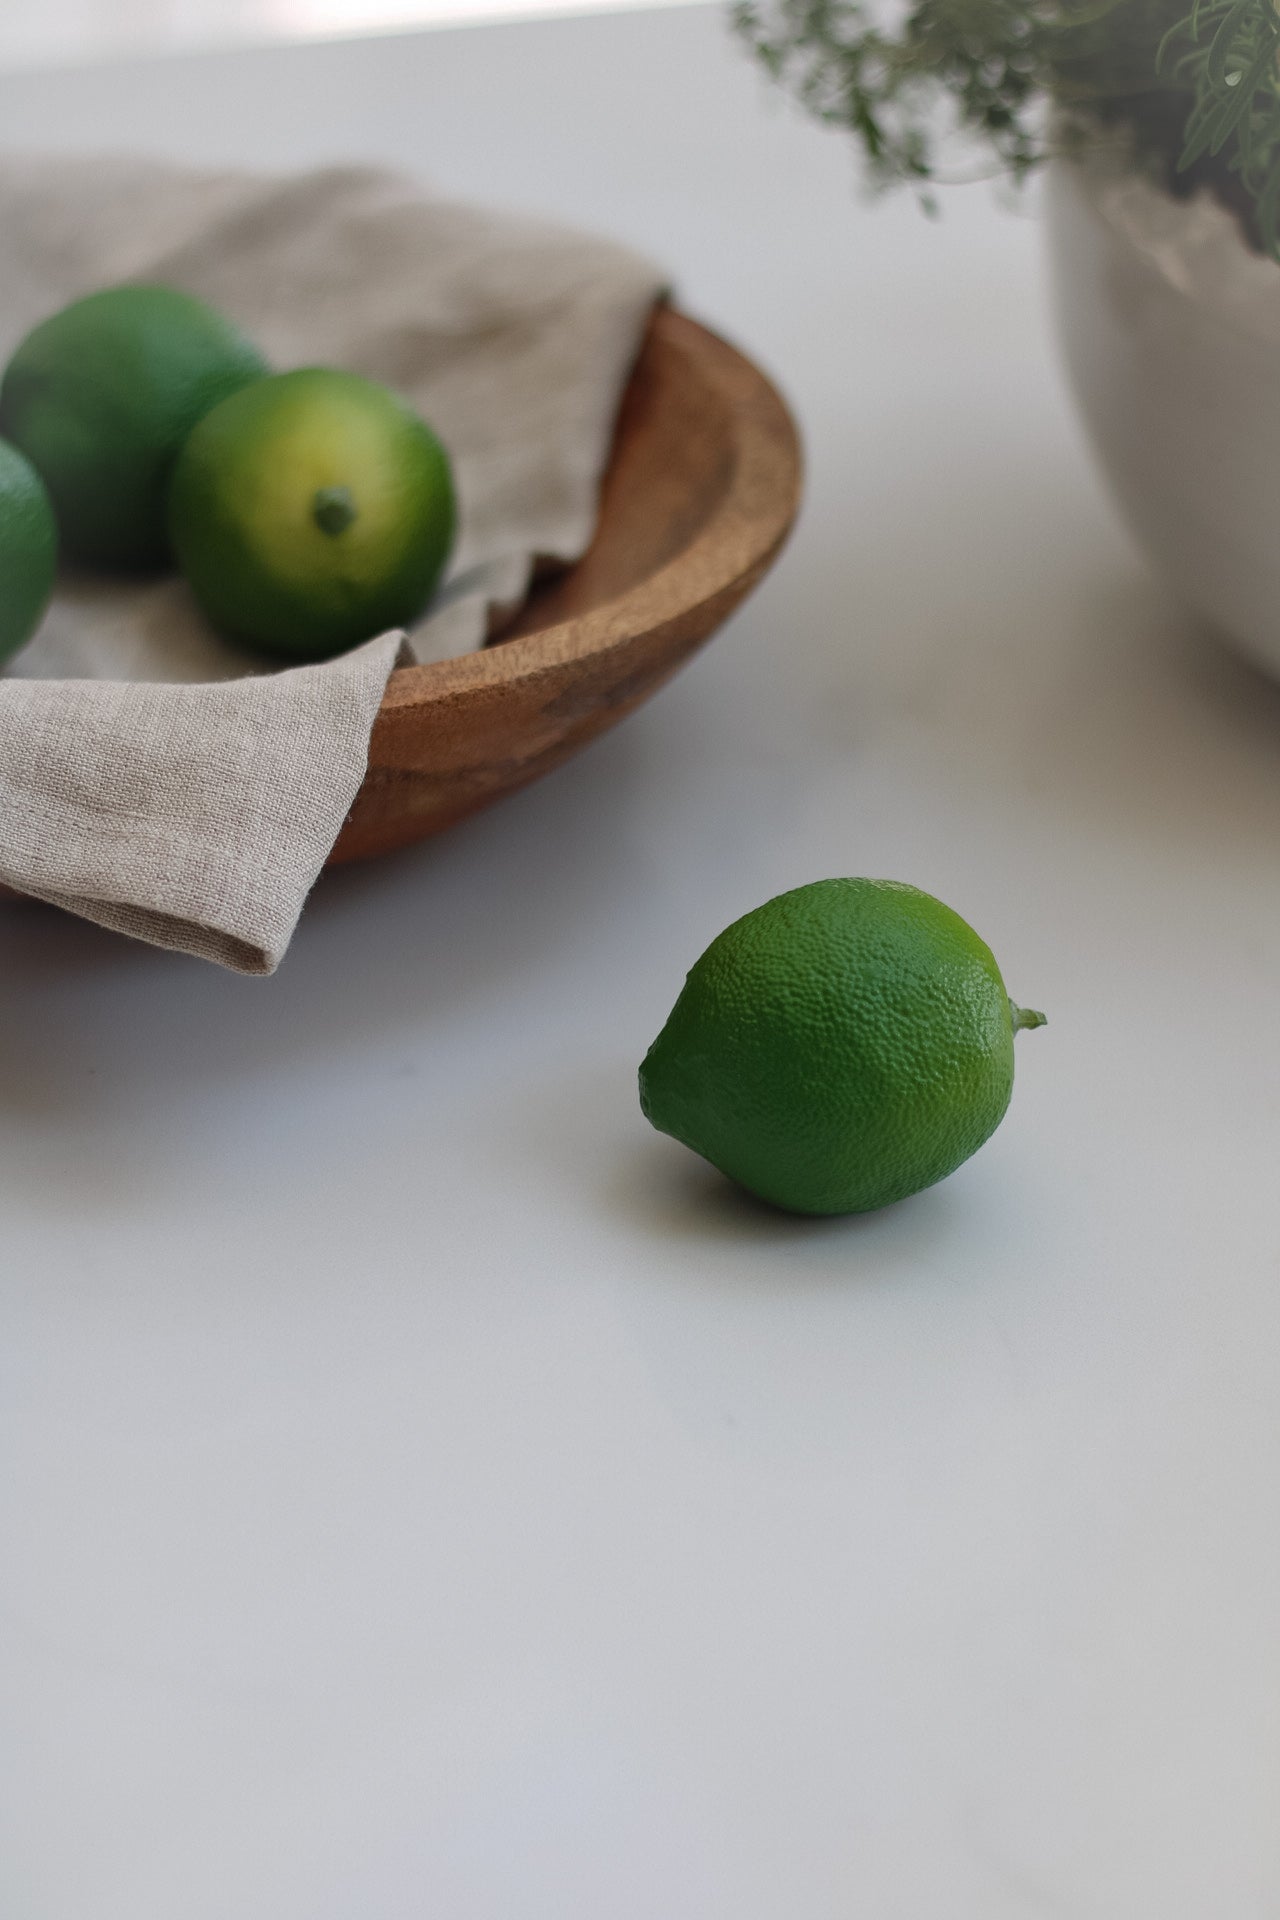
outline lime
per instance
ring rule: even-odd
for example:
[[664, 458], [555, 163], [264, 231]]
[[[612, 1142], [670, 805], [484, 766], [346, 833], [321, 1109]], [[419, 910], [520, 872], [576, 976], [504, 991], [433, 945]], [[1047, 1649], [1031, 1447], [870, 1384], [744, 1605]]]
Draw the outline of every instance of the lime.
[[729, 926], [697, 961], [665, 1026], [640, 1068], [641, 1106], [655, 1127], [678, 1138], [743, 1186], [780, 1207], [807, 1214], [852, 1213], [879, 1208], [939, 1181], [972, 1155], [997, 1127], [1012, 1095], [1014, 1031], [1043, 1024], [1045, 1018], [1012, 1005], [991, 952], [965, 921], [934, 897], [902, 883], [850, 878], [821, 881], [780, 895]]
[[65, 551], [87, 564], [114, 569], [151, 569], [168, 561], [164, 500], [174, 459], [191, 429], [210, 407], [267, 370], [255, 349], [226, 319], [188, 294], [164, 286], [119, 286], [84, 297], [39, 324], [18, 347], [0, 382], [0, 430], [27, 455], [50, 491]]
[[170, 528], [174, 549], [205, 615], [226, 634], [282, 656], [321, 659], [418, 617], [426, 604], [449, 554], [455, 525], [454, 494], [448, 458], [436, 436], [406, 404], [379, 383], [339, 370], [305, 369], [261, 381], [220, 404], [194, 430], [175, 467], [170, 500]]
[[31, 464], [12, 445], [0, 440], [0, 663], [12, 656], [34, 633], [46, 608], [53, 587], [57, 554], [56, 526], [46, 490]]

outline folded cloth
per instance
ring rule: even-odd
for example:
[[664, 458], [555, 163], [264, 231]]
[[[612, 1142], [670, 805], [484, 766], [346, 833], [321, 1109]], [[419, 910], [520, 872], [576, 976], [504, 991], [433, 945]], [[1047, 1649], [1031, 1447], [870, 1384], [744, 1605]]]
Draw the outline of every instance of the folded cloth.
[[274, 673], [209, 630], [180, 577], [138, 581], [68, 574], [36, 636], [0, 680], [0, 881], [134, 936], [251, 973], [272, 973], [362, 781], [373, 720], [400, 649], [422, 662], [477, 648], [524, 595], [536, 560], [573, 561], [588, 547], [618, 402], [663, 278], [651, 263], [608, 241], [435, 198], [415, 183], [377, 170], [340, 168], [286, 178], [191, 170], [128, 158], [22, 158], [0, 161], [0, 360], [36, 321], [82, 293], [122, 281], [173, 284], [209, 301], [243, 327], [277, 369], [324, 363], [387, 381], [432, 424], [451, 453], [460, 501], [459, 537], [443, 589], [411, 635], [387, 634], [332, 662]]

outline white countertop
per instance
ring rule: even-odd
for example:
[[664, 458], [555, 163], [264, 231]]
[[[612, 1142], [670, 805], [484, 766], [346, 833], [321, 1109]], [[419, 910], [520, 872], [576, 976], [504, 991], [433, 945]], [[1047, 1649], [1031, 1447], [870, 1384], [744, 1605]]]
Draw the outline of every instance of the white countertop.
[[[260, 984], [140, 948], [35, 907], [0, 917], [0, 1541], [0, 1912], [25, 1920], [1269, 1920], [1280, 1911], [1279, 1393], [1280, 692], [1195, 631], [1133, 553], [1091, 474], [1054, 361], [1034, 222], [969, 192], [932, 226], [906, 201], [861, 205], [848, 151], [767, 93], [714, 14], [696, 9], [473, 30], [0, 80], [5, 140], [286, 164], [359, 156], [410, 166], [451, 188], [604, 227], [668, 260], [687, 304], [757, 353], [793, 399], [809, 445], [809, 500], [791, 549], [743, 614], [649, 707], [545, 783], [423, 849], [322, 883], [280, 975]], [[983, 1152], [943, 1186], [880, 1216], [806, 1224], [756, 1209], [640, 1119], [633, 1074], [695, 955], [729, 919], [784, 887], [845, 871], [904, 878], [942, 895], [993, 945], [1012, 993], [1051, 1017], [1022, 1039], [1011, 1114]]]

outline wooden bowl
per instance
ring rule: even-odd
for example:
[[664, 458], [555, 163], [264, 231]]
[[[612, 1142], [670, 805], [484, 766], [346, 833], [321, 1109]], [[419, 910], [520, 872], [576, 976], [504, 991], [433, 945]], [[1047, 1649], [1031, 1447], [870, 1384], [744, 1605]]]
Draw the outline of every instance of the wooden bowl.
[[646, 699], [712, 634], [764, 574], [784, 543], [799, 504], [800, 456], [794, 424], [775, 389], [746, 358], [695, 321], [664, 305], [656, 310], [623, 401], [603, 490], [596, 538], [581, 562], [541, 583], [499, 641], [469, 656], [393, 671], [373, 730], [367, 774], [330, 858], [333, 863], [372, 856], [437, 832], [551, 770]]

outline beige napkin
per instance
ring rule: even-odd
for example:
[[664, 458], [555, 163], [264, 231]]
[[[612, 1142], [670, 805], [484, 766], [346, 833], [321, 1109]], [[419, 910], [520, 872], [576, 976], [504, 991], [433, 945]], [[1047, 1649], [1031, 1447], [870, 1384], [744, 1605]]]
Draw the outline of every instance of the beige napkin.
[[[286, 179], [194, 171], [124, 158], [71, 160], [0, 160], [0, 361], [38, 319], [80, 294], [121, 280], [165, 282], [209, 299], [248, 331], [276, 368], [329, 363], [389, 382], [433, 424], [452, 453], [461, 506], [459, 541], [441, 594], [406, 644], [419, 661], [473, 649], [524, 594], [535, 558], [574, 559], [588, 546], [618, 401], [663, 276], [649, 263], [611, 242], [440, 200], [405, 179], [366, 169], [334, 169]], [[63, 580], [41, 630], [0, 681], [0, 881], [123, 932], [252, 973], [273, 972], [364, 776], [370, 729], [403, 635], [385, 635], [335, 662], [274, 673], [206, 628], [180, 578], [132, 582], [83, 576]]]

